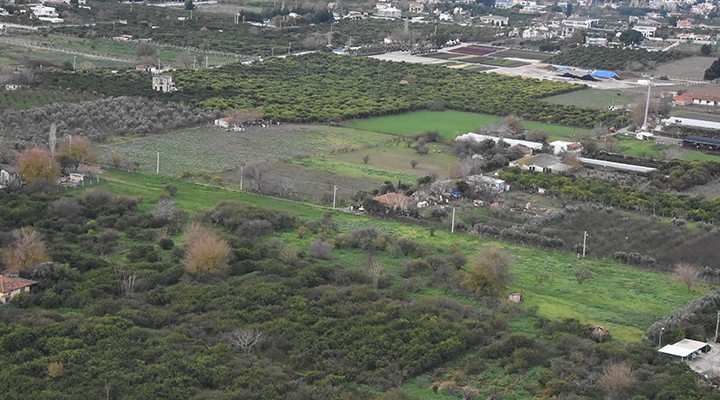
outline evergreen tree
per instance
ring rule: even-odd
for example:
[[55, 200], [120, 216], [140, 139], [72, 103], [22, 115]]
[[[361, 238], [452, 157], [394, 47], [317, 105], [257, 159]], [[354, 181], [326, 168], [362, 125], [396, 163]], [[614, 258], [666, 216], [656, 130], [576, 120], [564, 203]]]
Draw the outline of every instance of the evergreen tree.
[[714, 80], [720, 78], [720, 58], [718, 58], [718, 59], [714, 61], [712, 65], [705, 71], [704, 75], [704, 79], [707, 80]]

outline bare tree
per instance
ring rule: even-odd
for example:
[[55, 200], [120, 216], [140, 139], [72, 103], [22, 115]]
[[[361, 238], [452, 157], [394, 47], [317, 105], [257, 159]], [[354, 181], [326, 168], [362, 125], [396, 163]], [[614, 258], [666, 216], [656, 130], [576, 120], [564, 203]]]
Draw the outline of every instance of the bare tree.
[[373, 289], [377, 289], [380, 277], [384, 271], [384, 267], [382, 263], [378, 260], [374, 258], [370, 257], [368, 260], [368, 273]]
[[591, 271], [587, 269], [578, 269], [576, 270], [575, 271], [575, 275], [577, 280], [579, 284], [581, 284], [592, 277], [593, 275], [592, 271]]
[[607, 393], [609, 398], [614, 399], [625, 399], [629, 397], [629, 393], [636, 382], [636, 377], [635, 373], [630, 366], [623, 362], [609, 365], [603, 368], [603, 372], [598, 382], [601, 388]]
[[136, 277], [135, 273], [124, 268], [116, 266], [114, 269], [115, 274], [119, 282], [119, 286], [120, 294], [128, 298], [133, 297], [135, 288], [137, 283]]
[[13, 271], [19, 272], [27, 270], [38, 264], [51, 260], [46, 251], [45, 245], [39, 232], [31, 227], [23, 227], [13, 233], [17, 241], [5, 252], [4, 261], [8, 268]]
[[110, 154], [109, 157], [109, 162], [117, 169], [118, 169], [123, 166], [123, 165], [125, 161], [125, 157], [122, 152], [116, 149], [113, 149]]
[[695, 285], [700, 281], [698, 269], [694, 266], [688, 263], [680, 262], [675, 265], [675, 269], [672, 275], [672, 279], [677, 282], [686, 285], [688, 292]]
[[412, 159], [410, 162], [412, 168], [415, 169], [415, 168], [419, 163], [416, 159]]
[[175, 206], [175, 203], [173, 199], [169, 197], [161, 197], [155, 207], [151, 212], [151, 214], [154, 218], [168, 220], [173, 220], [177, 216], [178, 212]]
[[248, 164], [244, 169], [244, 175], [253, 181], [255, 191], [262, 195], [264, 191], [269, 174], [271, 170], [271, 166], [266, 162], [257, 162], [259, 163]]
[[235, 330], [231, 335], [230, 340], [231, 344], [245, 352], [247, 355], [254, 347], [263, 343], [265, 339], [264, 333], [258, 329], [252, 328], [241, 328]]
[[369, 163], [370, 157], [369, 155], [364, 155], [362, 159], [363, 163], [367, 165]]
[[295, 188], [294, 181], [289, 178], [285, 177], [279, 177], [276, 181], [275, 185], [278, 196], [282, 198], [292, 198], [295, 192]]
[[49, 144], [51, 156], [52, 160], [55, 160], [55, 155], [57, 140], [57, 126], [54, 122], [50, 125], [49, 138]]

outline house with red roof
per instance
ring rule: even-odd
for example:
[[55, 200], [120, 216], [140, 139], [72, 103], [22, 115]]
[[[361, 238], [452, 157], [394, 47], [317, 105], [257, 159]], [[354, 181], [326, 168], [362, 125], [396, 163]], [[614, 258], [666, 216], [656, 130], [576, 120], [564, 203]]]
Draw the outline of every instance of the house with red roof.
[[37, 282], [27, 279], [12, 276], [0, 275], [0, 304], [5, 304], [11, 300], [14, 297], [20, 294], [29, 292], [31, 286], [36, 284]]

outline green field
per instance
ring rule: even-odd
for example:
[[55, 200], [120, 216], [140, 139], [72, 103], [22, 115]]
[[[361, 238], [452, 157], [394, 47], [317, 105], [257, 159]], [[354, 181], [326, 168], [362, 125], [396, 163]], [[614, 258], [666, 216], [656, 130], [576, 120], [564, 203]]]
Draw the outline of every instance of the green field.
[[389, 140], [386, 135], [349, 129], [318, 126], [279, 125], [267, 128], [251, 127], [241, 132], [231, 132], [221, 129], [206, 127], [188, 129], [136, 138], [119, 138], [113, 143], [98, 145], [101, 160], [107, 160], [109, 154], [114, 150], [118, 150], [130, 160], [139, 163], [139, 171], [154, 172], [156, 168], [156, 154], [160, 151], [160, 173], [166, 175], [177, 176], [184, 172], [198, 172], [202, 171], [219, 172], [234, 168], [242, 164], [264, 161], [272, 162], [302, 158], [323, 153], [343, 151], [374, 145]]
[[66, 64], [71, 66], [74, 61], [77, 69], [110, 68], [115, 68], [130, 67], [133, 63], [105, 59], [83, 55], [67, 53], [60, 51], [54, 51], [50, 48], [44, 49], [31, 48], [0, 43], [0, 64], [15, 66], [23, 65], [28, 62], [33, 62], [37, 63], [45, 61], [59, 65]]
[[554, 104], [582, 106], [602, 110], [607, 110], [609, 106], [615, 106], [634, 105], [642, 95], [611, 90], [605, 90], [590, 88], [545, 98], [542, 101], [548, 102]]
[[[653, 272], [619, 264], [613, 261], [593, 259], [577, 259], [574, 254], [548, 251], [502, 243], [463, 234], [451, 234], [447, 231], [437, 231], [433, 237], [429, 236], [426, 228], [390, 221], [336, 212], [333, 217], [343, 232], [369, 226], [402, 237], [415, 239], [441, 249], [456, 245], [471, 257], [482, 246], [497, 246], [507, 249], [515, 255], [517, 263], [513, 271], [517, 279], [507, 291], [522, 291], [525, 296], [525, 307], [538, 306], [540, 315], [555, 318], [576, 318], [585, 323], [599, 324], [609, 328], [615, 339], [623, 341], [638, 341], [652, 322], [680, 307], [709, 290], [709, 286], [699, 286], [689, 293], [684, 286], [671, 282], [668, 275]], [[142, 197], [141, 209], [150, 211], [163, 192], [162, 185], [172, 183], [179, 187], [175, 199], [178, 206], [188, 211], [209, 210], [222, 200], [234, 200], [259, 205], [270, 209], [287, 211], [312, 219], [320, 217], [328, 209], [299, 203], [285, 201], [219, 188], [202, 186], [165, 177], [110, 171], [106, 175], [110, 180], [106, 185], [111, 191]], [[575, 280], [574, 269], [585, 268], [593, 272], [593, 277], [581, 285]], [[384, 256], [383, 260], [391, 271], [400, 271], [399, 260]], [[537, 283], [536, 274], [539, 270], [550, 274], [550, 279], [542, 284]], [[339, 260], [352, 260], [354, 252], [339, 255]], [[296, 235], [287, 233], [287, 240], [297, 241]]]
[[476, 63], [493, 66], [504, 67], [516, 67], [525, 65], [529, 65], [523, 62], [512, 60], [505, 59], [501, 58], [496, 58], [484, 56], [471, 56], [473, 57], [463, 58], [456, 61], [459, 61], [471, 63]]
[[654, 141], [644, 141], [627, 138], [620, 138], [618, 143], [621, 153], [634, 157], [649, 158], [663, 158], [666, 151], [673, 148], [677, 148], [683, 160], [693, 161], [697, 160], [704, 161], [711, 161], [720, 162], [720, 156], [682, 148], [672, 145], [658, 143]]
[[[502, 122], [502, 117], [492, 115], [457, 111], [432, 112], [427, 110], [396, 115], [358, 120], [348, 121], [345, 126], [352, 128], [390, 134], [407, 136], [427, 131], [439, 131], [446, 140], [452, 140], [456, 136], [481, 129], [489, 124], [497, 124]], [[531, 130], [538, 129], [547, 132], [552, 140], [568, 139], [583, 135], [590, 135], [590, 130], [568, 126], [554, 125], [531, 121], [524, 121], [524, 127]]]

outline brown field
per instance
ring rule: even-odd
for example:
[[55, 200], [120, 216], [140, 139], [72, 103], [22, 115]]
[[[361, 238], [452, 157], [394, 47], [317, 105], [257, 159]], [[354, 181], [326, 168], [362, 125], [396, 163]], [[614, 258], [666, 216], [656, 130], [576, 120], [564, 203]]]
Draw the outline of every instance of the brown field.
[[665, 76], [693, 80], [703, 80], [704, 71], [717, 59], [713, 57], [694, 56], [692, 57], [685, 58], [661, 65], [651, 71], [651, 74], [655, 76]]

